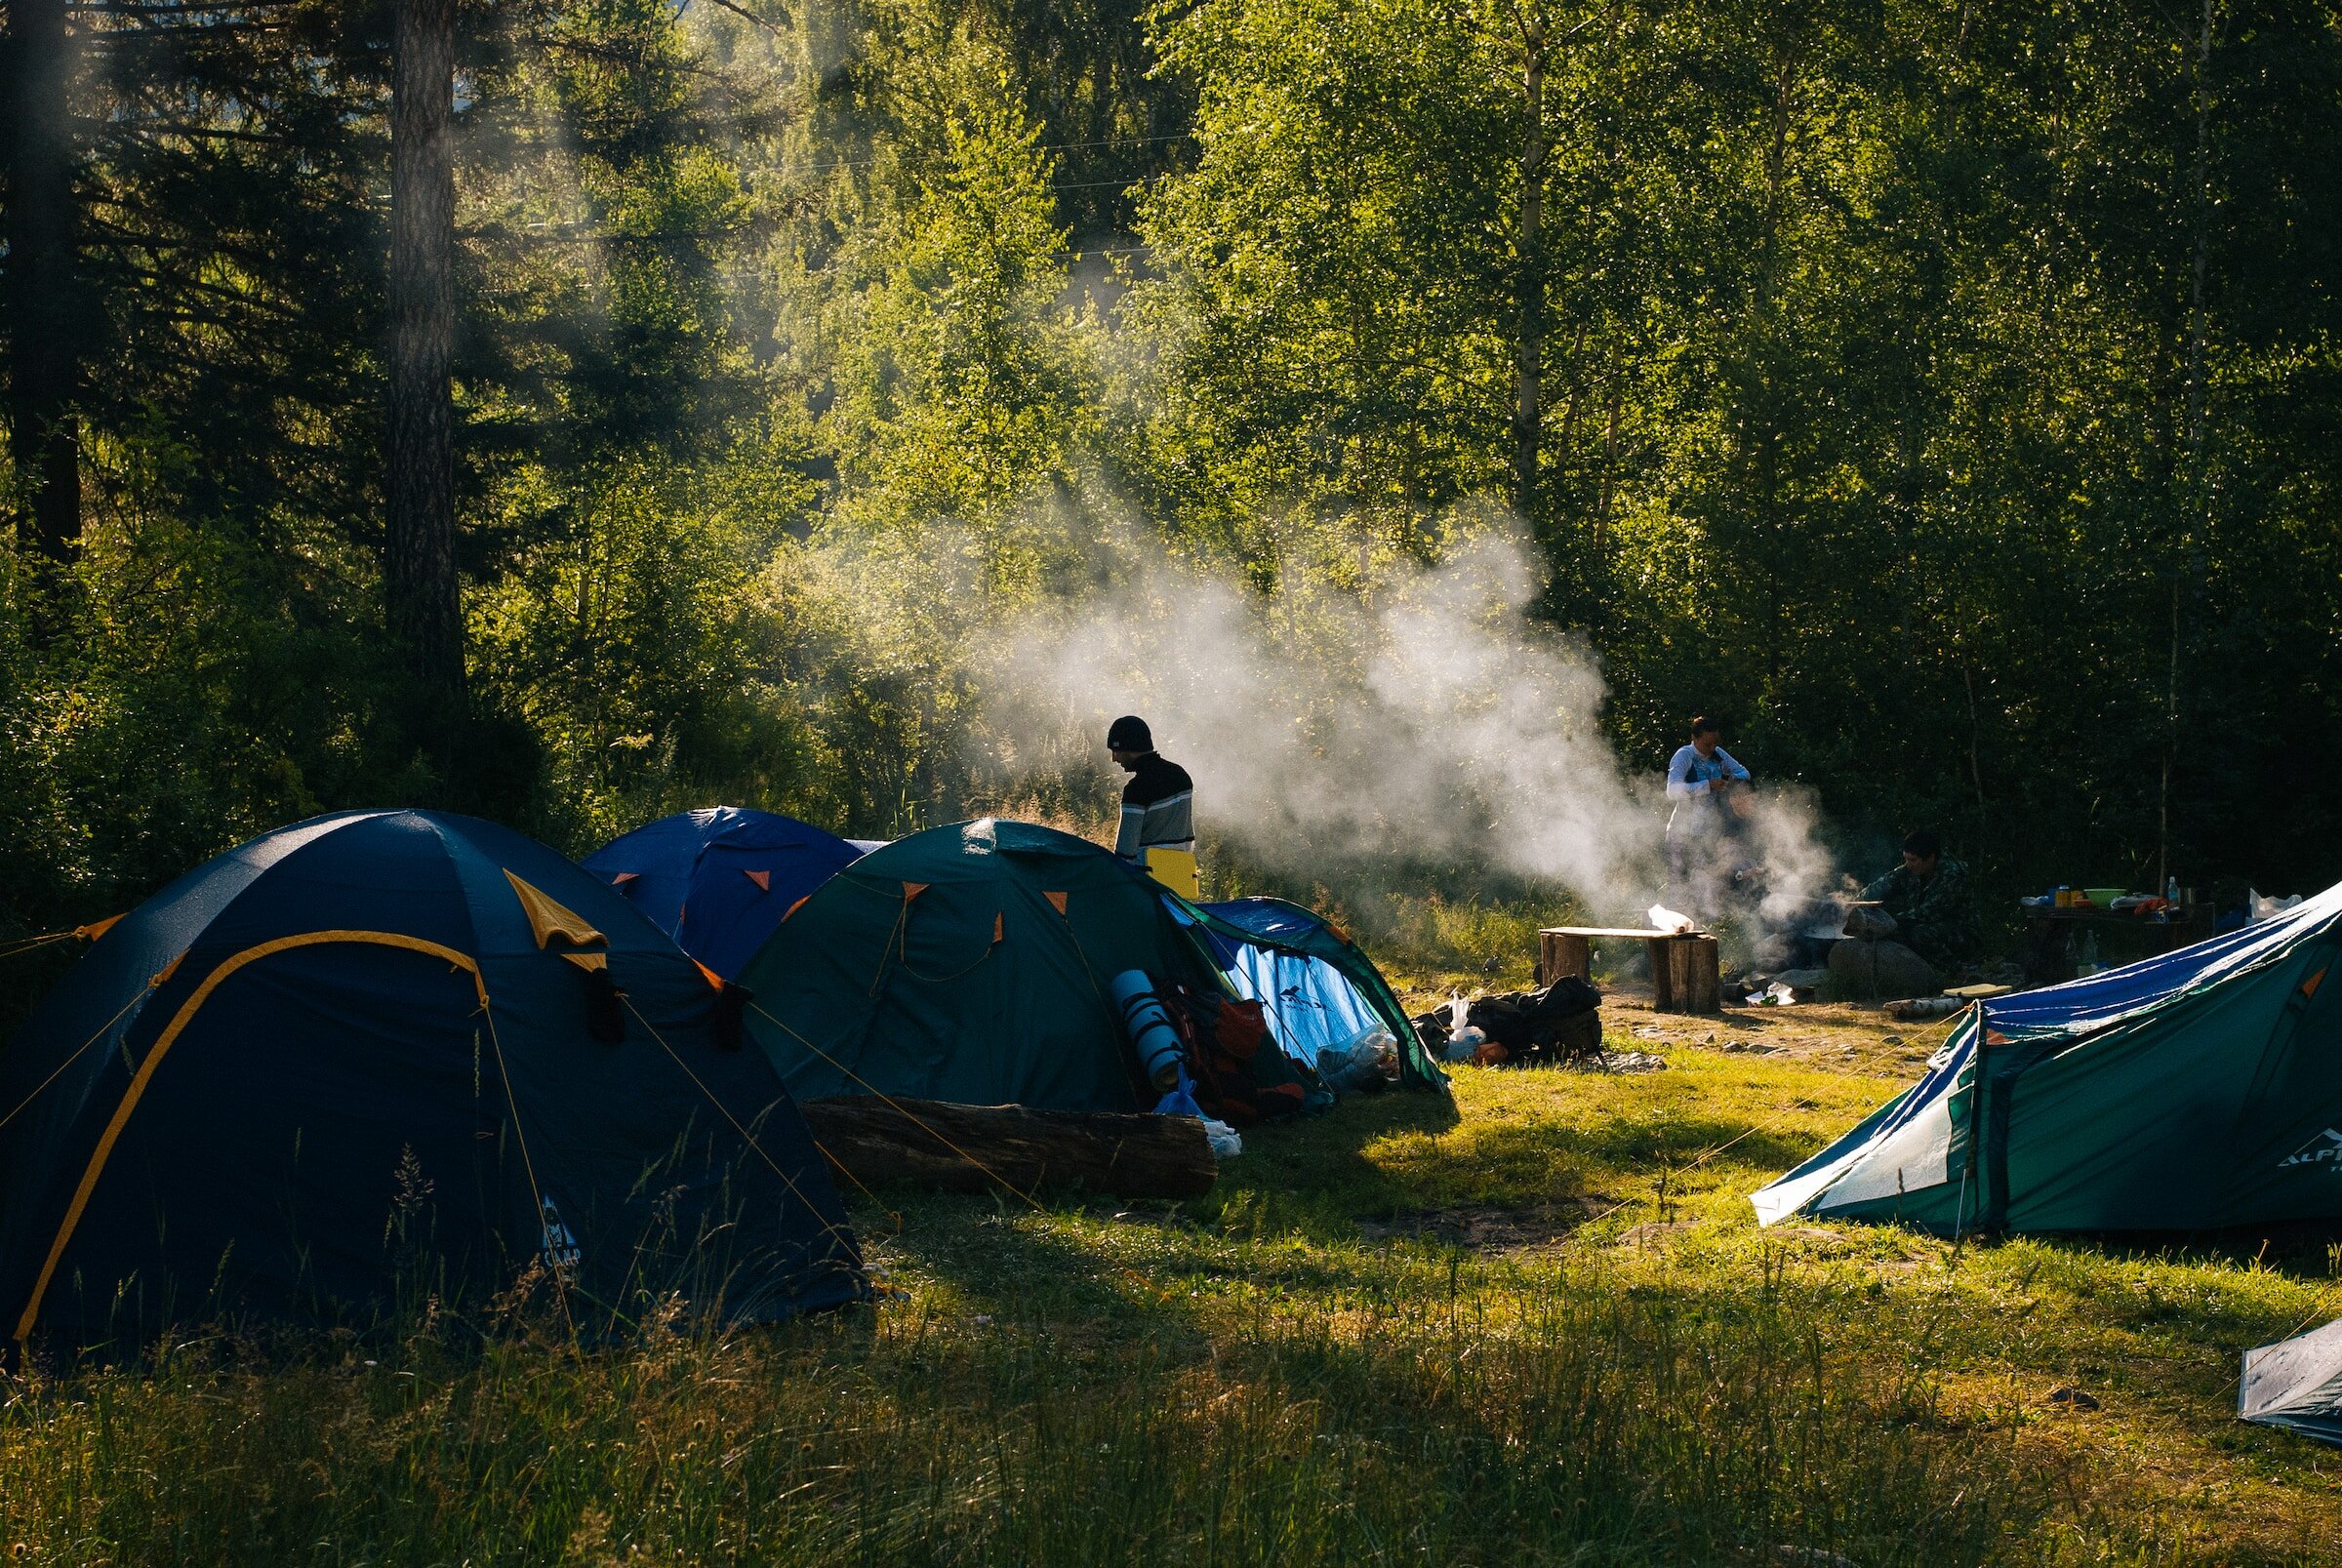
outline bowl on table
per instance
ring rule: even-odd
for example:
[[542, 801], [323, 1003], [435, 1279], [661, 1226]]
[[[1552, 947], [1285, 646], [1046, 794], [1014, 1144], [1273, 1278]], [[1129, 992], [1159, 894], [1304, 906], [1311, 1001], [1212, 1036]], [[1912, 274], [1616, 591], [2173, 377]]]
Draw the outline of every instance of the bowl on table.
[[2119, 887], [2110, 888], [2088, 888], [2083, 891], [2091, 905], [2101, 909], [2109, 908], [2116, 899], [2125, 896], [2128, 890]]

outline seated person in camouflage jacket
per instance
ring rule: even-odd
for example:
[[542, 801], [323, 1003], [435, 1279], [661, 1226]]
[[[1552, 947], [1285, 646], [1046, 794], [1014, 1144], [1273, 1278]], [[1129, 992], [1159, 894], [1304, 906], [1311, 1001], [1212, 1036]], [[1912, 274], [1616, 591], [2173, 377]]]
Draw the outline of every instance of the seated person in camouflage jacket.
[[1902, 864], [1863, 888], [1860, 899], [1878, 902], [1895, 923], [1893, 935], [1938, 970], [1952, 971], [1978, 957], [1981, 940], [1965, 865], [1943, 856], [1938, 834], [1924, 828], [1911, 833], [1903, 842]]

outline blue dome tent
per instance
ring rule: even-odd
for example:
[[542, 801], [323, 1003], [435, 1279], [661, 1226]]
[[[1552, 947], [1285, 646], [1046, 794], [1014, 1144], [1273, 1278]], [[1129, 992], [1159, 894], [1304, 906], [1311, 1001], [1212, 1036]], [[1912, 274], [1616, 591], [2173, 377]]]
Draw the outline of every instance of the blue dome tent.
[[719, 806], [666, 816], [619, 837], [582, 862], [586, 868], [600, 875], [689, 954], [725, 980], [733, 979], [794, 906], [863, 852], [849, 841], [787, 817], [749, 809]]
[[533, 1270], [546, 1275], [580, 1331], [603, 1328], [671, 1291], [724, 1321], [763, 1321], [865, 1297], [868, 1285], [836, 1194], [800, 1115], [759, 1052], [739, 1049], [716, 991], [671, 943], [595, 878], [533, 840], [487, 822], [416, 810], [324, 816], [255, 839], [196, 868], [113, 924], [43, 1003], [0, 1063], [0, 1336], [71, 1353], [191, 1319], [348, 1320], [382, 1308], [404, 1278], [451, 1300], [478, 1300]]

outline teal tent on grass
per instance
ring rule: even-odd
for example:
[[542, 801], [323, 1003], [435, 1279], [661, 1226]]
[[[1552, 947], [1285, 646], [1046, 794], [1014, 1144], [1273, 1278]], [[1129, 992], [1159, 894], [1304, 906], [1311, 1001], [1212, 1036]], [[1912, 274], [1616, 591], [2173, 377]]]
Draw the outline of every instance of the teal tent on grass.
[[1763, 1225], [1797, 1216], [1904, 1223], [1941, 1233], [2203, 1230], [2281, 1222], [2342, 1220], [2342, 985], [2330, 973], [2342, 949], [2342, 885], [2279, 916], [2137, 964], [2056, 986], [1986, 1000], [1969, 1010], [1918, 1083], [1829, 1146], [1751, 1198]]
[[1042, 825], [989, 819], [929, 829], [878, 848], [833, 875], [783, 923], [738, 977], [751, 996], [747, 1025], [799, 1101], [868, 1094], [1083, 1111], [1145, 1111], [1157, 1102], [1125, 1039], [1110, 988], [1114, 977], [1138, 969], [1159, 985], [1259, 1001], [1282, 1051], [1263, 1054], [1253, 1070], [1261, 1081], [1303, 1085], [1312, 1105], [1329, 1101], [1302, 1050], [1323, 1036], [1279, 1022], [1305, 1016], [1300, 997], [1279, 994], [1275, 959], [1289, 959], [1288, 974], [1389, 1027], [1400, 1045], [1406, 1083], [1433, 1088], [1444, 1082], [1424, 1056], [1388, 987], [1356, 949], [1307, 911], [1267, 901], [1221, 913], [1187, 903], [1097, 844]]
[[493, 823], [428, 811], [340, 812], [262, 835], [195, 868], [109, 926], [0, 1056], [0, 1334], [11, 1348], [45, 1342], [63, 1353], [129, 1345], [169, 1324], [218, 1320], [364, 1323], [413, 1291], [461, 1310], [534, 1273], [556, 1290], [581, 1333], [610, 1328], [679, 1293], [692, 1310], [726, 1321], [761, 1321], [868, 1297], [868, 1282], [839, 1200], [800, 1114], [759, 1052], [744, 1048], [720, 996], [691, 960], [614, 891], [550, 849]]

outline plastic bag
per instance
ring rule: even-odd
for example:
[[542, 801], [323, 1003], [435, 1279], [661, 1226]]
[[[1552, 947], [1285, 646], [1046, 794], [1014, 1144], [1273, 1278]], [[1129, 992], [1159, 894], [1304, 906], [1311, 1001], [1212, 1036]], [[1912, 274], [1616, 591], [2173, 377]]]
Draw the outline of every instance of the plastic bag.
[[1364, 1028], [1340, 1045], [1320, 1048], [1316, 1057], [1316, 1070], [1328, 1086], [1341, 1094], [1380, 1088], [1393, 1074], [1387, 1069], [1394, 1064], [1396, 1041], [1388, 1029], [1377, 1024]]
[[1680, 934], [1693, 930], [1697, 923], [1693, 917], [1670, 908], [1663, 905], [1654, 905], [1647, 912], [1647, 917], [1655, 930], [1671, 934]]
[[1202, 1122], [1215, 1159], [1223, 1161], [1236, 1157], [1242, 1153], [1242, 1142], [1239, 1134], [1226, 1122], [1206, 1117]]
[[1450, 1063], [1461, 1063], [1474, 1060], [1476, 1054], [1486, 1042], [1486, 1036], [1482, 1030], [1469, 1025], [1453, 1031], [1442, 1055], [1443, 1060]]
[[2248, 923], [2256, 923], [2269, 919], [2293, 907], [2302, 902], [2302, 896], [2298, 894], [2283, 898], [2264, 897], [2258, 894], [2257, 889], [2248, 889], [2249, 910]]

